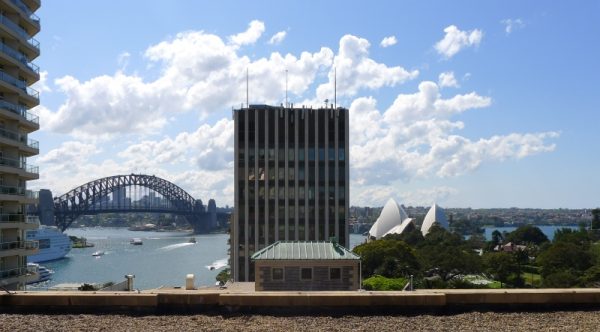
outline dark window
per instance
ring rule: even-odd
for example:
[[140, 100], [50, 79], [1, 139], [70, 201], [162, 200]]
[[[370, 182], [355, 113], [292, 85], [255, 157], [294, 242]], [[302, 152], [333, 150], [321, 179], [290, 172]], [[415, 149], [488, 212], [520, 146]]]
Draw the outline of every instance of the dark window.
[[284, 275], [283, 270], [282, 268], [272, 268], [271, 272], [272, 274], [272, 280], [282, 280], [284, 279]]
[[301, 280], [312, 280], [312, 268], [302, 268], [301, 271]]
[[339, 268], [330, 268], [330, 274], [329, 276], [330, 280], [337, 280], [341, 279], [341, 269]]

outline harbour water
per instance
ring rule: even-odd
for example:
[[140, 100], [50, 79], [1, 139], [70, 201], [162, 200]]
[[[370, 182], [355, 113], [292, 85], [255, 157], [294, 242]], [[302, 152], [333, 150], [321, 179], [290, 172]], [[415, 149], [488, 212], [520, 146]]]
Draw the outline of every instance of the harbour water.
[[[216, 275], [228, 264], [228, 234], [192, 235], [186, 232], [154, 232], [130, 231], [125, 228], [89, 228], [85, 229], [67, 229], [66, 234], [85, 238], [96, 246], [90, 248], [74, 249], [63, 259], [40, 264], [54, 271], [51, 281], [34, 286], [28, 286], [28, 289], [38, 289], [43, 290], [62, 283], [91, 283], [122, 282], [125, 274], [135, 274], [134, 287], [138, 289], [150, 289], [162, 286], [184, 286], [186, 274], [195, 274], [196, 287], [216, 285]], [[352, 233], [350, 241], [352, 247], [362, 242], [364, 237]], [[142, 238], [143, 245], [130, 245], [131, 238]], [[104, 255], [97, 257], [91, 255], [97, 251], [103, 251]], [[196, 238], [196, 243], [188, 243], [191, 237]], [[210, 270], [210, 265], [215, 266], [215, 270]]]
[[[85, 229], [67, 229], [66, 234], [86, 238], [95, 247], [80, 249], [74, 249], [62, 259], [41, 264], [54, 271], [51, 281], [27, 288], [44, 290], [61, 283], [95, 283], [102, 284], [110, 281], [115, 282], [123, 281], [126, 274], [135, 274], [134, 287], [138, 289], [150, 289], [165, 286], [184, 286], [186, 274], [195, 274], [196, 286], [213, 286], [216, 281], [215, 276], [227, 265], [228, 255], [228, 234], [191, 235], [187, 232], [156, 232], [130, 231], [125, 228], [89, 228]], [[514, 227], [485, 228], [485, 236], [489, 241], [494, 230], [510, 232], [517, 228]], [[350, 234], [350, 249], [365, 241], [365, 237], [359, 234]], [[563, 227], [551, 226], [538, 226], [552, 240], [555, 230]], [[142, 238], [143, 245], [130, 245], [131, 238]], [[97, 257], [91, 255], [97, 251], [104, 251], [104, 255]], [[191, 237], [196, 238], [196, 243], [189, 243]], [[564, 226], [576, 229], [576, 226]], [[216, 268], [211, 271], [210, 266]]]

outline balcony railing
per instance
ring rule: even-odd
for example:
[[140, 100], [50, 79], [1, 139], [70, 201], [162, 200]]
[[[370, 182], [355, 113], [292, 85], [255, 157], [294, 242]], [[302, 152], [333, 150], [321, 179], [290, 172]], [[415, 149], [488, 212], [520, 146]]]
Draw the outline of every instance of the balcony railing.
[[39, 149], [39, 142], [36, 140], [31, 139], [27, 139], [27, 136], [22, 134], [17, 133], [3, 128], [0, 128], [0, 137], [3, 137], [26, 144], [29, 147], [35, 149]]
[[21, 53], [9, 46], [4, 43], [0, 43], [0, 49], [3, 53], [8, 55], [15, 59], [16, 60], [24, 64], [31, 70], [38, 74], [39, 74], [39, 66], [38, 66], [33, 63], [29, 62], [27, 57]]
[[40, 246], [38, 241], [30, 240], [26, 240], [28, 241], [18, 241], [6, 242], [0, 243], [0, 250], [22, 249], [29, 250], [36, 249]]
[[10, 111], [23, 117], [28, 121], [38, 124], [39, 124], [39, 116], [36, 115], [29, 112], [28, 112], [26, 107], [8, 102], [4, 100], [0, 100], [0, 108], [2, 108]]
[[0, 80], [4, 81], [24, 91], [30, 96], [36, 99], [39, 99], [39, 92], [36, 90], [27, 86], [26, 82], [18, 79], [0, 70]]
[[39, 199], [39, 191], [26, 190], [25, 193], [26, 198], [31, 199]]
[[0, 166], [5, 166], [17, 168], [24, 170], [29, 173], [32, 173], [39, 174], [39, 168], [38, 166], [28, 165], [25, 163], [23, 163], [16, 159], [0, 157]]
[[0, 270], [0, 279], [6, 279], [15, 277], [26, 276], [28, 273], [28, 269], [25, 267], [19, 267], [21, 268], [8, 269], [4, 270]]
[[0, 186], [0, 194], [15, 195], [24, 196], [25, 194], [25, 190], [23, 187], [9, 186]]
[[24, 222], [25, 220], [25, 216], [22, 214], [0, 214], [0, 223], [11, 223]]
[[12, 3], [16, 6], [22, 11], [23, 11], [30, 20], [39, 27], [40, 23], [40, 21], [39, 17], [32, 12], [22, 1], [18, 0], [11, 0]]
[[0, 23], [4, 25], [19, 35], [26, 40], [30, 45], [39, 50], [40, 46], [39, 42], [35, 38], [31, 38], [27, 31], [22, 28], [14, 22], [3, 15], [0, 15]]

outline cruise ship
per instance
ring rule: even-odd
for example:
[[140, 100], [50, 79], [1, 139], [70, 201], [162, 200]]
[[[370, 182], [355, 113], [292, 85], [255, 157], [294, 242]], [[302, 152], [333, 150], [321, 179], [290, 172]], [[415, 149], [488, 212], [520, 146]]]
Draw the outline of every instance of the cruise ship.
[[70, 252], [71, 248], [71, 242], [69, 236], [59, 231], [56, 227], [40, 226], [40, 229], [29, 230], [26, 234], [26, 240], [37, 240], [39, 244], [39, 250], [36, 254], [28, 256], [28, 262], [33, 263], [37, 263], [54, 260], [62, 258]]

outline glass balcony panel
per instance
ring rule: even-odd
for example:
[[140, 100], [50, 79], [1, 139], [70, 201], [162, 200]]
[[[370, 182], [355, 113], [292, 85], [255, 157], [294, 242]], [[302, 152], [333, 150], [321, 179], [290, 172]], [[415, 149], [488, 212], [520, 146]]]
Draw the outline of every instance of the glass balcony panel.
[[28, 18], [35, 24], [39, 27], [40, 23], [40, 21], [39, 17], [30, 10], [22, 1], [18, 0], [11, 0], [12, 3], [17, 7], [24, 13], [25, 13]]
[[26, 30], [25, 30], [19, 26], [14, 22], [3, 15], [0, 15], [0, 23], [4, 25], [23, 38], [27, 41], [30, 45], [39, 50], [39, 43], [40, 42], [35, 39], [30, 37]]
[[27, 111], [27, 108], [23, 106], [14, 104], [6, 101], [4, 100], [0, 100], [0, 108], [2, 108], [12, 112], [21, 116], [26, 119], [26, 120], [34, 123], [39, 124], [39, 116], [38, 116]]

